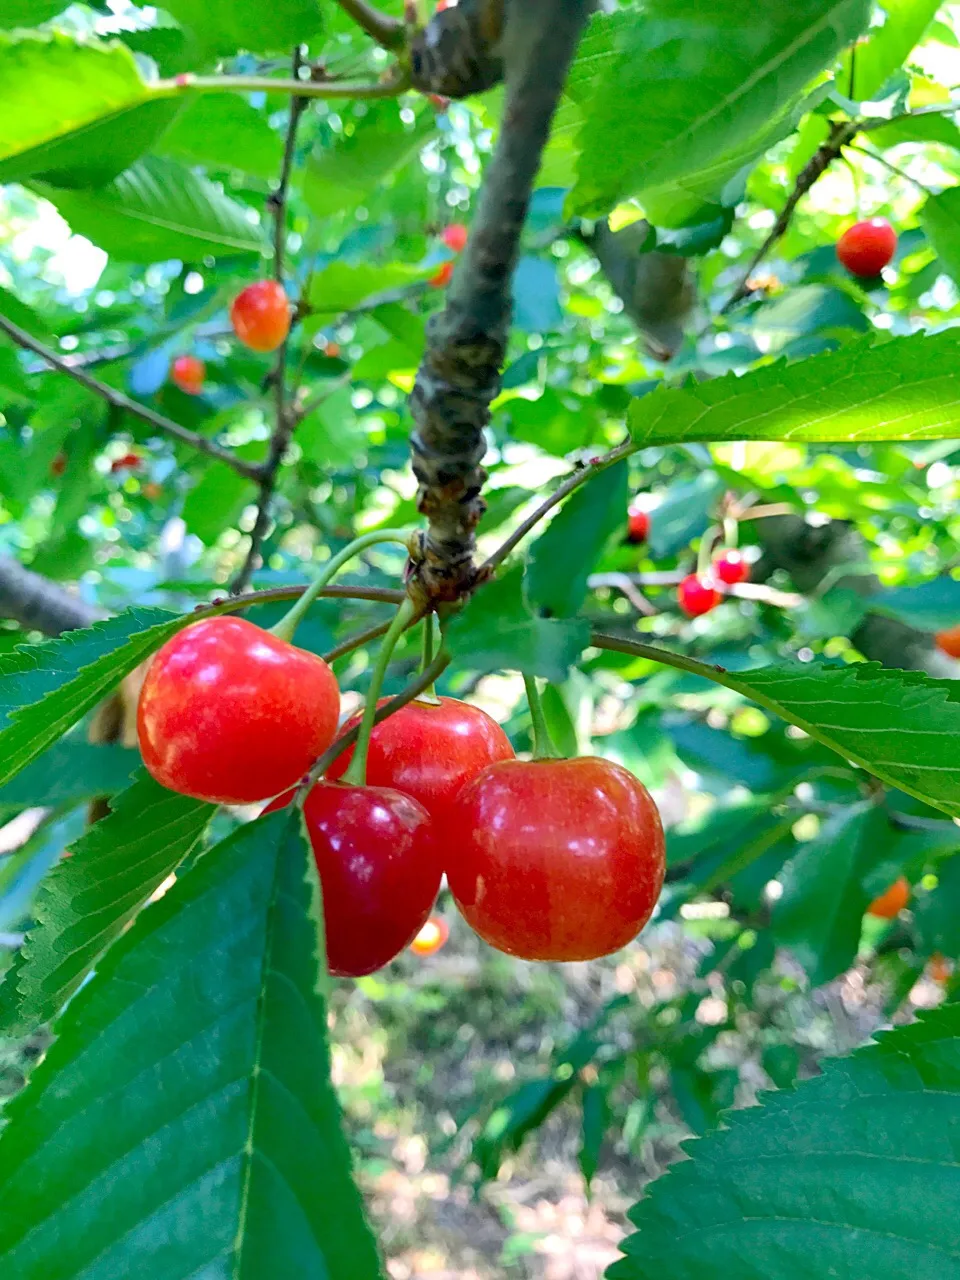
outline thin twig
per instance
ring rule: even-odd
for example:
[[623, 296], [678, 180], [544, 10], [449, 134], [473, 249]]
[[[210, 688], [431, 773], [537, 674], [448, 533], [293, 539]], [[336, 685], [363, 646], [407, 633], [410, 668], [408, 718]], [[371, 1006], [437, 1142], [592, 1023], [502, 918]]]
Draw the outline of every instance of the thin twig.
[[403, 48], [405, 43], [405, 32], [403, 22], [379, 11], [364, 0], [337, 0], [340, 6], [368, 35], [385, 48], [395, 50]]
[[[596, 584], [620, 591], [640, 615], [649, 617], [656, 616], [659, 611], [640, 591], [628, 574], [611, 572], [603, 575], [596, 575], [587, 581], [592, 590]], [[596, 577], [602, 578], [602, 583], [596, 583]]]
[[621, 445], [581, 466], [567, 477], [550, 496], [541, 503], [487, 559], [477, 573], [478, 580], [488, 577], [530, 531], [557, 505], [569, 494], [596, 474], [633, 453], [638, 447], [631, 439]]
[[893, 173], [914, 186], [927, 196], [931, 196], [933, 192], [926, 186], [903, 169], [889, 161], [881, 154], [857, 145], [851, 145], [849, 149], [859, 153], [879, 163]]
[[[289, 333], [279, 347], [271, 377], [275, 400], [275, 419], [268, 452], [262, 468], [255, 520], [245, 560], [231, 587], [231, 594], [237, 594], [245, 588], [259, 563], [261, 548], [269, 528], [271, 504], [280, 467], [298, 421], [287, 405], [287, 360], [289, 345]], [[274, 215], [274, 251], [273, 274], [276, 280], [282, 284], [287, 230], [287, 204], [289, 185], [294, 163], [298, 125], [307, 105], [307, 98], [293, 97], [290, 104], [288, 125], [278, 185], [268, 201]], [[292, 78], [298, 79], [303, 60], [303, 47], [298, 44], [292, 52]]]
[[377, 99], [397, 97], [410, 87], [409, 73], [397, 65], [376, 82], [324, 80], [304, 80], [249, 76], [197, 76], [189, 73], [157, 82], [155, 90], [173, 97], [194, 92], [275, 93], [321, 99]]
[[719, 310], [718, 315], [724, 315], [751, 292], [750, 281], [757, 267], [771, 249], [785, 234], [798, 204], [860, 129], [860, 121], [834, 122], [830, 135], [797, 177], [792, 191], [769, 233], [746, 267], [736, 288]]
[[225, 463], [239, 474], [251, 480], [259, 480], [262, 468], [240, 458], [232, 451], [186, 428], [128, 397], [116, 389], [102, 382], [71, 364], [4, 316], [0, 315], [0, 327], [15, 343], [39, 356], [52, 367], [66, 374], [114, 407], [146, 422], [161, 432], [173, 436], [204, 454]]
[[101, 615], [98, 610], [70, 592], [59, 583], [51, 581], [5, 556], [0, 556], [0, 618], [14, 619], [23, 627], [40, 631], [47, 635], [56, 636], [65, 631], [91, 626]]
[[329, 663], [377, 639], [387, 631], [390, 625], [390, 620], [368, 628], [348, 638], [323, 655], [324, 660]]

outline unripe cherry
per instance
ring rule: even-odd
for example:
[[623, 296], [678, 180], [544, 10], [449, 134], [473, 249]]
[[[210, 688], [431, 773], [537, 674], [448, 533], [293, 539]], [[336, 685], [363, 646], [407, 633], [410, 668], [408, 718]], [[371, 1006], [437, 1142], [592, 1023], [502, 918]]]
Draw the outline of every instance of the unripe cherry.
[[184, 355], [176, 358], [172, 363], [170, 376], [173, 383], [186, 394], [195, 396], [201, 394], [205, 380], [206, 370], [203, 360], [191, 355]]

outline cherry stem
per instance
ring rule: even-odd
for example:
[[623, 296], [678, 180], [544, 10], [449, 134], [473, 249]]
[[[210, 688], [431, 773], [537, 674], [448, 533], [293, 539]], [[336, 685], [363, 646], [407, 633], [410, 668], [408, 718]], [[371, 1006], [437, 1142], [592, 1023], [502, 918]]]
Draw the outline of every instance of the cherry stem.
[[393, 652], [402, 634], [417, 617], [416, 606], [408, 598], [398, 609], [382, 641], [372, 673], [356, 746], [352, 759], [343, 777], [343, 782], [362, 787], [366, 781], [366, 768], [370, 737], [374, 726], [379, 697]]
[[712, 555], [717, 538], [722, 537], [722, 530], [719, 526], [713, 525], [703, 535], [700, 542], [697, 560], [697, 576], [701, 579], [711, 577]]
[[737, 519], [733, 516], [729, 514], [724, 517], [723, 524], [724, 541], [727, 549], [734, 550], [737, 548], [738, 544], [739, 525]]
[[[422, 656], [421, 670], [425, 672], [430, 668], [434, 658], [434, 615], [430, 613], [423, 618]], [[426, 688], [420, 698], [421, 701], [430, 703], [434, 705], [440, 705], [440, 700], [437, 695], [433, 683]]]
[[[429, 668], [423, 672], [402, 691], [376, 710], [373, 723], [378, 724], [413, 701], [419, 699], [424, 690], [434, 682], [449, 665], [452, 659], [448, 651], [441, 649]], [[337, 738], [315, 764], [307, 778], [301, 785], [297, 799], [299, 804], [312, 787], [326, 772], [335, 760], [357, 741], [361, 726], [357, 724]]]
[[327, 584], [348, 561], [367, 548], [381, 543], [396, 542], [407, 547], [412, 529], [388, 529], [370, 532], [355, 539], [329, 560], [325, 564], [314, 581], [283, 618], [271, 630], [271, 634], [291, 644], [297, 627]]
[[554, 745], [547, 726], [540, 693], [534, 678], [524, 673], [523, 680], [531, 715], [533, 736], [533, 759], [556, 759], [563, 757]]

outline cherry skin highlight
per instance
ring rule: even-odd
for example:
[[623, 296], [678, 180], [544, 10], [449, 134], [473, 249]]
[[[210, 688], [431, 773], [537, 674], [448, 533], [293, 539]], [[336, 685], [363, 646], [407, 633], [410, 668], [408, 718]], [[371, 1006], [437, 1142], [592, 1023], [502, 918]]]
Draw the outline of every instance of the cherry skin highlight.
[[461, 252], [466, 246], [468, 239], [468, 229], [463, 223], [453, 223], [443, 229], [442, 238], [445, 245], [454, 252]]
[[867, 914], [884, 919], [894, 919], [908, 903], [910, 896], [910, 885], [906, 878], [901, 876], [882, 894], [872, 901], [867, 908]]
[[720, 582], [726, 585], [737, 585], [749, 580], [750, 574], [749, 566], [739, 552], [731, 550], [718, 557], [713, 563], [713, 572]]
[[[367, 761], [367, 782], [372, 785], [393, 788], [414, 798], [437, 820], [452, 805], [462, 788], [492, 763], [514, 758], [514, 751], [506, 734], [492, 718], [479, 708], [458, 700], [444, 697], [436, 705], [421, 701], [413, 701], [375, 726], [371, 735]], [[352, 747], [336, 759], [326, 775], [333, 780], [342, 777], [353, 755]], [[361, 717], [360, 713], [345, 723], [344, 730], [359, 724]]]
[[[426, 811], [414, 799], [388, 788], [349, 785], [321, 780], [310, 790], [304, 805], [305, 822], [321, 881], [328, 964], [330, 972], [339, 977], [360, 977], [384, 966], [410, 945], [429, 917], [440, 886], [441, 872], [433, 826]], [[272, 801], [266, 812], [283, 807], [293, 798], [293, 791]]]
[[650, 517], [647, 512], [640, 510], [630, 510], [628, 514], [628, 526], [627, 541], [633, 544], [639, 544], [644, 542], [648, 539], [650, 528]]
[[960, 625], [937, 632], [935, 636], [936, 646], [947, 655], [954, 658], [960, 658]]
[[696, 617], [708, 613], [722, 601], [721, 593], [710, 579], [702, 578], [696, 574], [690, 574], [681, 581], [677, 590], [677, 597], [680, 608], [689, 617]]
[[840, 263], [852, 274], [860, 278], [875, 278], [893, 258], [897, 243], [897, 236], [889, 222], [881, 217], [855, 223], [844, 232], [837, 243], [836, 252]]
[[449, 885], [463, 917], [482, 938], [499, 950], [527, 960], [568, 961], [595, 959], [620, 949], [638, 933], [652, 915], [664, 878], [664, 836], [657, 808], [643, 785], [622, 767], [594, 756], [565, 760], [505, 761], [491, 766], [465, 788], [437, 830]]
[[243, 619], [216, 616], [192, 624], [173, 637], [154, 655], [138, 703], [138, 737], [145, 765], [157, 782], [176, 792], [215, 803], [240, 804], [264, 800], [297, 783], [334, 739], [339, 713], [339, 690], [333, 673], [321, 658], [288, 644]]
[[257, 352], [270, 352], [281, 346], [290, 329], [290, 308], [285, 290], [279, 282], [272, 280], [260, 280], [246, 287], [235, 298], [230, 309], [231, 324], [240, 342]]
[[176, 358], [173, 362], [171, 368], [171, 379], [176, 386], [186, 394], [195, 396], [201, 394], [205, 380], [206, 370], [204, 362], [198, 358], [187, 354]]

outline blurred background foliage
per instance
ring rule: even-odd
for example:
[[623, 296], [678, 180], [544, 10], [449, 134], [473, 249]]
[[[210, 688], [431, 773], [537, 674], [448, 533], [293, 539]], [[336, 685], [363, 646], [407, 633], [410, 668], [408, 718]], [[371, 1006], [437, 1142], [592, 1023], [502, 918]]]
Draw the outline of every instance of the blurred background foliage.
[[[595, 651], [546, 697], [557, 741], [621, 761], [653, 790], [668, 826], [668, 885], [655, 922], [622, 954], [592, 965], [532, 966], [491, 953], [440, 900], [453, 934], [442, 951], [339, 988], [334, 999], [335, 1074], [394, 1275], [593, 1277], [615, 1254], [619, 1215], [689, 1134], [713, 1127], [720, 1109], [817, 1072], [819, 1060], [953, 992], [960, 947], [960, 831], [937, 811], [887, 788], [732, 693], [626, 655]], [[576, 217], [568, 192], [578, 176], [562, 115], [531, 210], [515, 287], [514, 330], [489, 440], [489, 510], [480, 530], [480, 551], [492, 551], [559, 475], [621, 441], [628, 404], [655, 389], [838, 349], [859, 338], [949, 329], [960, 313], [960, 131], [949, 114], [922, 116], [863, 133], [802, 200], [784, 236], [752, 274], [748, 299], [720, 314], [809, 160], [844, 114], [890, 115], [947, 101], [960, 64], [960, 5], [890, 0], [876, 6], [871, 34], [817, 81], [753, 154], [616, 206], [606, 227]], [[587, 529], [559, 526], [557, 564], [585, 535], [596, 550], [584, 613], [604, 630], [659, 639], [734, 670], [780, 659], [878, 661], [956, 678], [958, 665], [933, 647], [932, 633], [960, 622], [960, 452], [954, 442], [841, 446], [754, 443], [643, 448], [586, 513]], [[359, 532], [415, 519], [406, 400], [442, 290], [429, 282], [452, 254], [441, 232], [469, 219], [501, 104], [497, 91], [447, 108], [414, 94], [382, 102], [313, 102], [302, 120], [290, 197], [289, 292], [310, 302], [290, 347], [292, 388], [306, 410], [281, 473], [257, 588], [292, 583]], [[146, 159], [99, 184], [1, 169], [0, 314], [108, 384], [252, 461], [263, 459], [272, 424], [271, 359], [239, 346], [226, 319], [230, 298], [261, 273], [287, 113], [282, 98], [197, 95], [160, 125]], [[254, 516], [252, 484], [0, 340], [0, 554], [76, 590], [98, 612], [149, 602], [187, 610], [238, 571]], [[92, 746], [85, 725], [0, 792], [0, 967], [16, 953], [39, 879], [84, 825], [87, 802], [123, 786], [136, 758], [129, 738]], [[68, 36], [117, 38], [155, 75], [199, 69], [217, 53], [163, 12], [113, 0], [46, 15]], [[675, 584], [694, 568], [704, 540], [743, 549], [752, 577], [706, 617], [690, 621], [675, 607]], [[520, 752], [530, 745], [520, 678], [457, 664], [442, 691], [472, 697], [502, 720]], [[886, 216], [900, 236], [896, 258], [877, 281], [859, 282], [838, 266], [833, 245], [854, 219]], [[377, 75], [385, 60], [334, 5], [309, 53], [336, 75]], [[329, 601], [315, 608], [297, 641], [319, 653], [386, 615], [384, 606]], [[393, 586], [403, 566], [394, 552], [371, 550], [347, 581]], [[871, 900], [902, 875], [912, 887], [909, 906], [891, 921], [863, 914]], [[189, 352], [207, 364], [203, 393], [189, 397], [169, 381], [171, 360]], [[371, 653], [361, 648], [336, 664], [351, 710], [364, 693]], [[12, 1093], [41, 1042], [0, 1050], [0, 1093]], [[473, 626], [494, 637], [508, 594], [478, 596]], [[627, 496], [651, 516], [646, 544], [626, 540]], [[280, 62], [225, 51], [235, 72], [270, 74]], [[418, 660], [411, 640], [392, 676], [397, 688]], [[25, 639], [21, 627], [0, 623], [0, 653]], [[609, 127], [638, 104], [611, 97]], [[632, 228], [619, 262], [604, 239]], [[576, 112], [576, 72], [564, 113]]]

